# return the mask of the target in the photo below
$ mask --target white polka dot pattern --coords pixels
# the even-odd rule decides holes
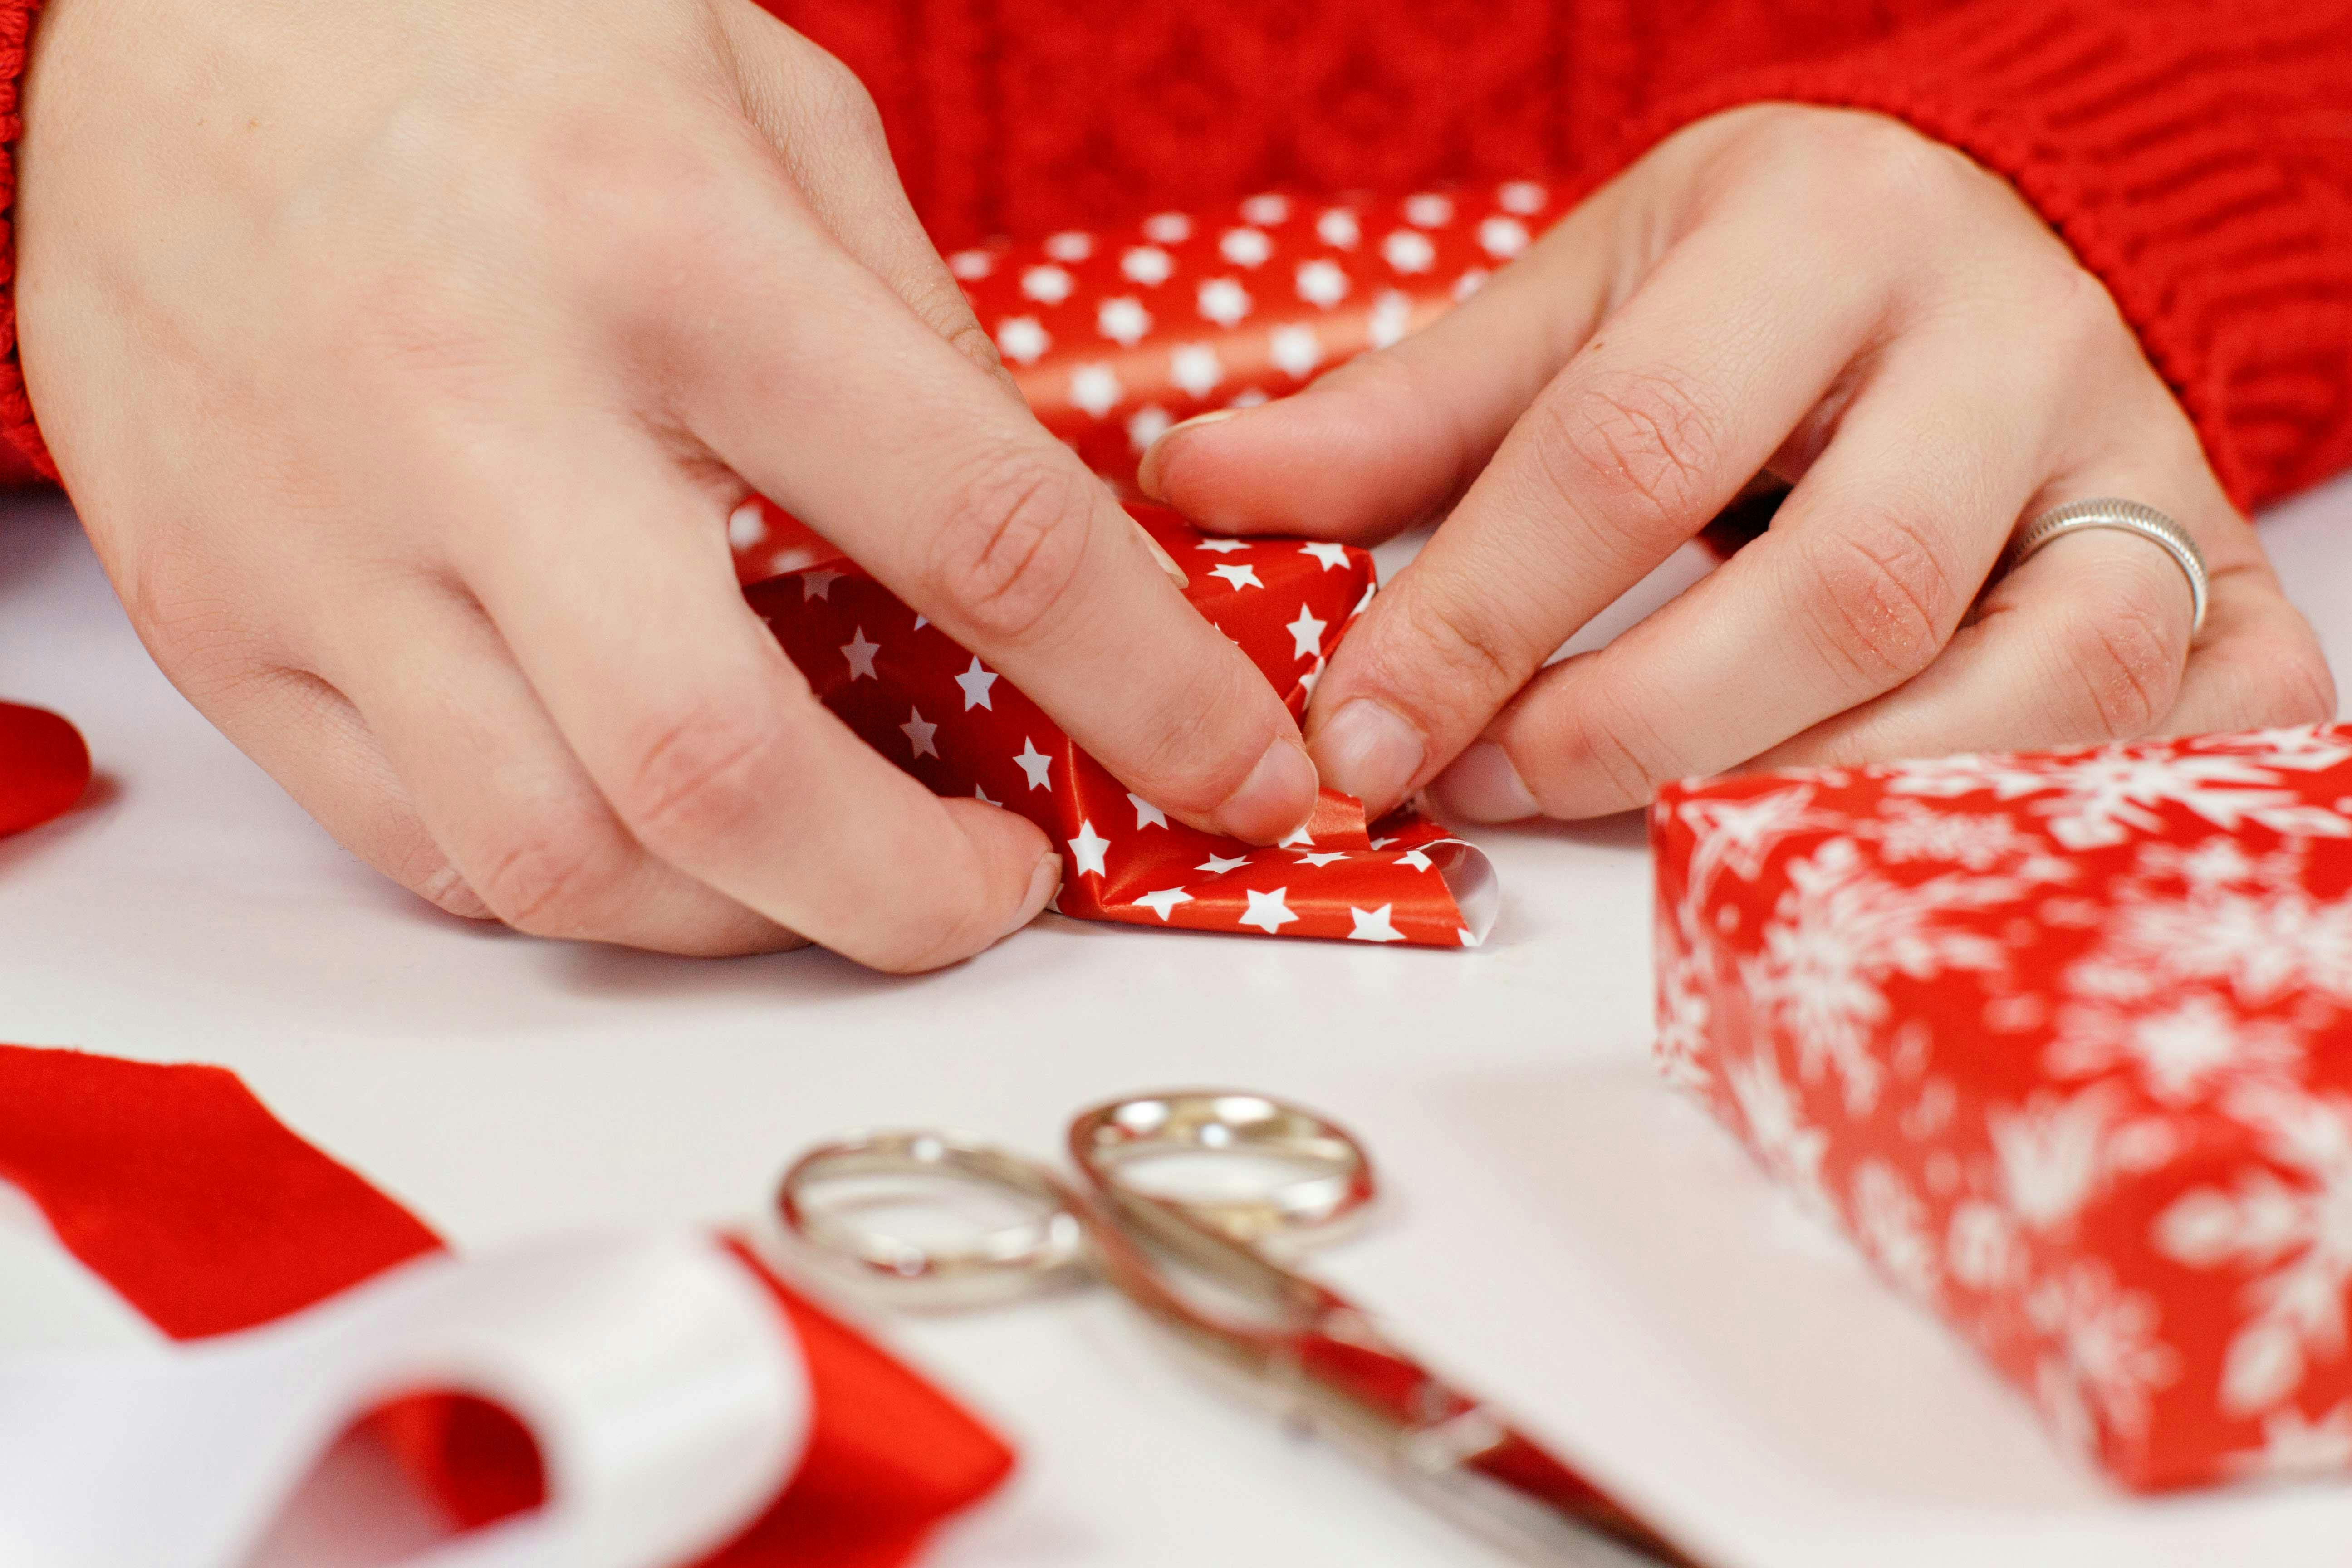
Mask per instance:
[[[1451,307],[1526,247],[1556,214],[1544,185],[1519,180],[1496,186],[1334,203],[1289,193],[1259,193],[1222,212],[1152,215],[1131,231],[1055,235],[1041,242],[958,252],[950,265],[1040,418],[1097,470],[1130,492],[1136,462],[1152,435],[1192,415],[1286,395],[1360,352],[1391,345]]]

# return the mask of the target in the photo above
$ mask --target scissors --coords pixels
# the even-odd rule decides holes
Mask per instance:
[[[1429,1371],[1355,1305],[1285,1263],[1284,1254],[1332,1238],[1372,1200],[1378,1187],[1363,1144],[1328,1118],[1259,1093],[1201,1089],[1131,1095],[1086,1110],[1068,1127],[1068,1151],[1085,1184],[1075,1185],[1045,1163],[957,1132],[895,1130],[862,1131],[808,1149],[782,1176],[777,1201],[786,1231],[824,1264],[919,1304],[959,1308],[1004,1300],[1092,1274],[1109,1283],[1153,1319],[1267,1395],[1292,1422],[1369,1458],[1426,1500],[1496,1542],[1549,1562],[1685,1564],[1691,1560],[1475,1396]],[[937,1224],[954,1188],[1017,1208],[1013,1222],[963,1228],[953,1241],[916,1237],[918,1215]]]

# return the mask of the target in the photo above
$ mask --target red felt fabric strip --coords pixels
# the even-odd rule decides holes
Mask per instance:
[[[43,710],[0,701],[0,837],[44,823],[67,810],[85,793],[91,776],[90,758],[81,737],[68,721]]]
[[[252,1327],[302,1308],[444,1244],[401,1205],[282,1125],[234,1074],[215,1067],[134,1062],[74,1051],[0,1046],[0,1171],[42,1208],[64,1246],[165,1333],[183,1340]],[[740,1538],[709,1560],[714,1568],[888,1568],[906,1560],[941,1520],[988,1494],[1009,1474],[1013,1455],[992,1432],[905,1366],[794,1292],[738,1247],[736,1255],[772,1291],[797,1330],[810,1373],[814,1411],[808,1449],[790,1485]],[[527,1434],[505,1413],[475,1399],[428,1394],[382,1412],[382,1430],[461,1523],[480,1523],[535,1505],[544,1496],[538,1453]]]

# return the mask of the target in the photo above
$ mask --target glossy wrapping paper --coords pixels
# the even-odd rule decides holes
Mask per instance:
[[[957,253],[948,260],[1034,411],[1126,500],[1189,576],[1188,600],[1245,650],[1300,716],[1314,679],[1375,586],[1370,557],[1359,550],[1292,539],[1210,539],[1137,496],[1133,477],[1140,453],[1174,421],[1288,394],[1365,349],[1391,343],[1466,296],[1555,216],[1545,186],[1521,181],[1464,191],[1318,202],[1264,193],[1219,214],[1157,214],[1129,231],[1063,234]],[[1409,809],[1366,825],[1357,803],[1329,791],[1302,834],[1271,850],[1194,831],[1130,795],[1020,693],[786,513],[755,500],[736,512],[730,532],[750,598],[824,701],[876,749],[942,794],[976,795],[1036,821],[1066,857],[1061,913],[1157,927],[1442,946],[1475,945],[1490,926],[1499,892],[1484,854]]]
[[[1978,757],[1691,782],[1665,789],[1654,804],[1659,1058],[1667,1077],[1701,1096],[1776,1177],[1846,1231],[1890,1282],[1946,1319],[2040,1407],[2052,1427],[2127,1485],[2147,1489],[2352,1467],[2352,731],[2342,726],[2121,745],[2047,756]]]
[[[1065,857],[1065,879],[1055,906],[1063,914],[1157,927],[1442,946],[1475,945],[1490,925],[1496,892],[1486,856],[1410,809],[1368,825],[1354,799],[1326,790],[1311,819],[1277,847],[1261,847],[1192,828],[1127,789],[1018,690],[850,562],[838,560],[751,585],[746,594],[824,703],[876,749],[940,793],[976,797],[1020,813],[1046,831]],[[1210,540],[1160,508],[1133,509],[1189,575],[1188,600],[1251,657],[1298,716],[1325,657],[1374,591],[1370,559],[1363,552],[1291,540]]]

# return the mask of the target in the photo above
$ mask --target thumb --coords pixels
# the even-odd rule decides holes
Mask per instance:
[[[1173,426],[1148,448],[1139,467],[1139,488],[1208,529],[1232,532],[1277,531],[1370,545],[1444,510],[1477,476],[1521,413],[1591,334],[1612,303],[1620,268],[1612,237],[1620,199],[1613,185],[1587,201],[1463,303],[1391,347],[1362,353],[1291,396],[1246,409],[1216,411]]]

